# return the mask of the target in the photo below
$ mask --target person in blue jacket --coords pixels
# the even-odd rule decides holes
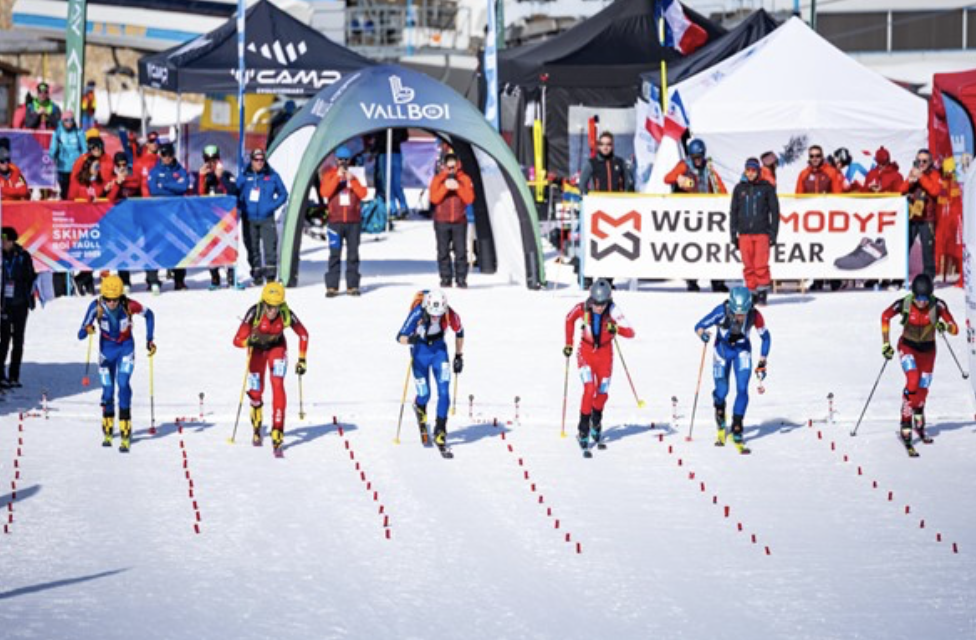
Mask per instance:
[[[173,143],[167,139],[161,139],[158,152],[159,158],[156,164],[150,172],[147,181],[150,195],[154,197],[181,197],[186,195],[189,188],[189,177],[187,172],[175,157],[175,149]],[[185,283],[186,269],[173,269],[174,285],[174,290],[184,290],[188,288]]]
[[[757,378],[761,381],[766,377],[768,356],[771,344],[771,336],[766,328],[764,319],[759,310],[753,307],[751,293],[746,287],[738,286],[732,289],[727,300],[715,308],[695,325],[695,330],[700,339],[706,343],[710,340],[709,328],[716,327],[717,332],[714,350],[713,375],[715,383],[713,398],[717,428],[716,446],[724,446],[726,439],[726,398],[729,392],[730,370],[734,369],[736,381],[736,395],[733,411],[732,430],[733,442],[740,453],[750,453],[743,440],[743,420],[749,402],[748,389],[752,369],[750,330],[754,327],[762,340],[760,357],[756,369]]]
[[[243,223],[245,242],[253,283],[256,286],[277,280],[277,230],[275,220],[275,211],[287,202],[288,196],[287,190],[279,175],[267,163],[264,149],[257,148],[251,152],[249,163],[237,180],[239,209]]]
[[[411,345],[412,371],[417,393],[413,407],[418,421],[422,442],[428,445],[428,433],[426,408],[431,396],[429,374],[433,371],[438,394],[434,440],[438,447],[443,449],[446,445],[446,427],[448,411],[450,404],[450,388],[451,373],[460,374],[463,369],[463,356],[464,332],[460,317],[447,303],[446,295],[440,289],[417,293],[409,314],[397,335],[398,343]],[[451,365],[445,338],[448,327],[455,333],[455,356]]]
[[[71,178],[72,169],[76,160],[87,151],[87,143],[83,132],[76,124],[73,111],[69,109],[62,112],[62,119],[52,137],[49,155],[55,163],[60,191],[61,199],[67,199]]]
[[[128,299],[123,293],[123,281],[117,276],[111,275],[101,279],[101,296],[90,304],[77,337],[82,340],[99,332],[99,373],[102,389],[101,405],[102,409],[103,446],[112,447],[115,415],[115,386],[118,386],[119,421],[121,440],[119,451],[128,452],[131,442],[131,403],[132,393],[130,382],[135,362],[132,317],[141,313],[145,317],[147,338],[146,346],[150,359],[156,351],[154,340],[154,316],[152,310],[133,300]]]

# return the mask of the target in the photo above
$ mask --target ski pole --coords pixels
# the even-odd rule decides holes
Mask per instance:
[[[452,402],[450,413],[452,416],[456,414],[456,408],[457,394],[459,374],[455,374],[454,379],[454,384]]]
[[[565,360],[566,360],[564,380],[564,388],[562,408],[562,418],[561,437],[566,438],[566,430],[565,426],[566,422],[567,398],[568,396],[568,383],[570,363],[570,357],[566,356]]]
[[[149,388],[151,415],[151,424],[149,430],[150,435],[156,435],[154,404],[154,355],[149,355]]]
[[[868,398],[860,415],[854,429],[849,433],[852,437],[856,436],[857,431],[865,414],[871,400],[883,373],[889,361],[888,359],[885,359],[880,371],[870,392]]]
[[[304,420],[306,415],[304,411],[303,398],[303,375],[298,375],[299,397],[299,419]]]
[[[249,347],[247,354],[247,358],[244,376],[240,396],[239,404],[232,435],[228,440],[228,444],[234,444],[241,414],[246,388],[249,371],[252,350]]]
[[[410,375],[412,368],[412,355],[408,362],[400,408],[396,436],[394,442],[396,444],[400,444],[400,436],[407,392],[409,384]]]
[[[686,441],[691,441],[695,418],[701,383],[703,375],[704,366],[707,352],[708,343],[706,342],[703,347],[695,394],[688,435],[686,437]]]
[[[623,367],[631,389],[638,407],[639,408],[645,408],[646,403],[642,400],[639,397],[633,382],[624,358],[622,350],[621,350],[615,333],[613,338],[615,347],[619,355],[620,355],[621,363]]]
[[[91,359],[92,345],[93,344],[94,332],[91,332],[89,336],[86,360],[85,371],[84,375],[82,379],[82,385],[86,387],[90,385],[89,371]]]
[[[955,353],[951,346],[951,344],[946,337],[944,332],[941,334],[952,357],[956,365],[959,370],[961,375],[964,380],[969,378],[969,373],[964,371]]]

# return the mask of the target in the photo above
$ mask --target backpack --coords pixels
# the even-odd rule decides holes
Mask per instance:
[[[902,299],[901,322],[903,326],[907,324],[914,299],[914,295],[910,294]],[[939,299],[934,296],[930,296],[929,311],[930,322],[934,327],[938,322],[938,307]]]
[[[385,231],[387,224],[387,211],[385,203],[381,198],[376,197],[372,200],[363,204],[361,211],[361,227],[363,232],[371,234],[377,234]]]

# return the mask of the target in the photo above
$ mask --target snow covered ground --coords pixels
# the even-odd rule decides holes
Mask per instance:
[[[848,436],[881,365],[879,315],[896,293],[781,294],[764,310],[773,340],[765,395],[754,393],[747,418],[752,457],[714,447],[707,364],[692,442],[686,440],[702,347],[691,328],[722,296],[685,293],[674,283],[614,295],[639,334],[621,346],[645,409],[638,409],[618,359],[605,422],[610,448],[585,461],[572,438],[559,438],[563,379],[563,317],[582,294],[570,287],[535,293],[474,273],[469,290],[448,292],[466,327],[465,362],[449,439],[457,458],[449,461],[422,447],[408,409],[399,446],[394,441],[408,355],[393,339],[416,289],[437,284],[432,230],[426,223],[407,223],[389,238],[363,245],[364,297],[324,299],[324,249],[307,241],[301,288],[288,291],[288,302],[311,331],[309,370],[304,382],[306,420],[298,420],[298,380],[290,373],[285,461],[248,445],[246,410],[235,445],[230,444],[246,358],[230,339],[257,290],[206,292],[206,273],[194,276],[189,293],[133,294],[157,313],[155,380],[157,435],[149,436],[148,362],[141,347],[134,380],[136,441],[129,455],[100,447],[98,389],[81,387],[86,347],[75,335],[88,300],[62,298],[30,318],[22,389],[0,405],[0,518],[10,532],[0,536],[0,638],[202,639],[315,638],[976,638],[976,442],[972,395],[941,343],[927,415],[936,441],[911,460],[895,438],[902,374],[890,364],[856,438]],[[581,385],[572,372],[567,430],[573,430]],[[963,317],[962,290],[941,289],[958,320]],[[42,388],[48,391],[50,417],[17,417],[19,411],[38,412]],[[828,393],[835,394],[836,422],[828,422]],[[144,323],[137,318],[138,345],[145,339]],[[672,395],[677,398],[677,429],[672,424]]]

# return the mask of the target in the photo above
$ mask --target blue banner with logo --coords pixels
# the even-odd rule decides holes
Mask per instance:
[[[0,138],[7,138],[10,143],[11,160],[20,170],[30,188],[57,188],[57,173],[55,164],[48,154],[52,142],[53,132],[42,130],[30,130],[0,129]]]
[[[55,201],[5,202],[3,206],[3,224],[17,229],[20,244],[31,254],[38,271],[101,270],[133,270],[233,266],[237,259],[238,225],[237,202],[233,196],[187,197],[132,199],[116,203],[102,202],[90,203]]]

